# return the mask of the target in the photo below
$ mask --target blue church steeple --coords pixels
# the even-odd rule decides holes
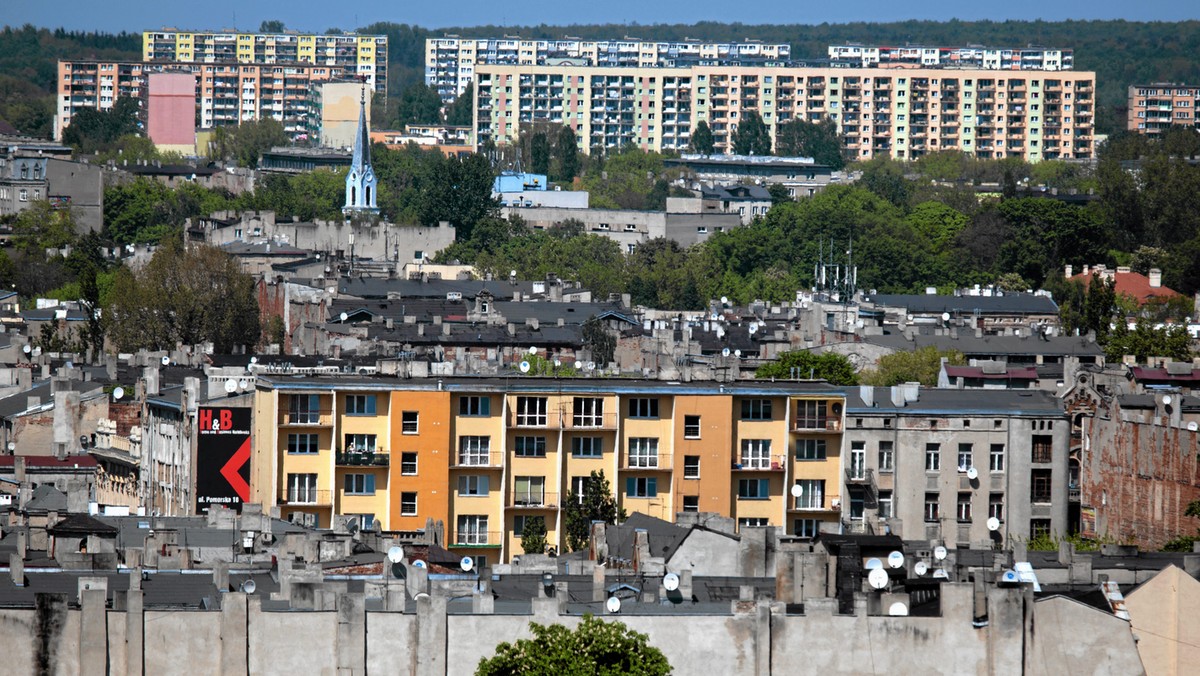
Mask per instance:
[[[377,180],[371,166],[370,153],[371,142],[366,118],[365,95],[365,83],[360,102],[360,112],[358,128],[353,149],[352,163],[346,178],[346,196],[343,212],[348,216],[359,213],[379,211],[376,205]]]

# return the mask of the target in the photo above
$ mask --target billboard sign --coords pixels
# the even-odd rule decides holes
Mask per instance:
[[[251,410],[247,408],[201,407],[198,411],[197,431],[196,506],[197,513],[205,513],[211,505],[219,505],[241,511],[242,504],[250,499],[249,477],[251,449]]]

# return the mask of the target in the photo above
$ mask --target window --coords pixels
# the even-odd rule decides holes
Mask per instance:
[[[464,436],[460,438],[459,465],[477,466],[488,465],[490,460],[490,436]]]
[[[765,479],[740,479],[738,487],[738,498],[749,500],[764,500],[769,498],[769,480]]]
[[[877,510],[879,518],[892,518],[894,514],[893,507],[893,492],[890,490],[881,490],[878,494]]]
[[[1031,473],[1032,484],[1031,489],[1031,501],[1035,503],[1047,503],[1051,501],[1052,471],[1047,469],[1034,469]]]
[[[375,492],[375,476],[372,474],[348,474],[344,476],[344,490],[347,495],[373,495]]]
[[[626,479],[626,493],[627,497],[638,498],[652,498],[657,497],[657,479],[653,477],[630,477]]]
[[[696,479],[700,478],[700,456],[688,455],[684,457],[684,479]]]
[[[346,452],[375,452],[377,435],[372,434],[346,434],[344,437],[344,448]]]
[[[797,401],[797,411],[795,427],[799,429],[825,429],[827,422],[827,413],[824,401],[812,400]]]
[[[799,487],[800,495],[795,497],[795,509],[824,509],[824,494],[825,480],[798,479],[795,483]]]
[[[995,518],[1003,522],[1004,516],[1004,505],[1003,494],[999,493],[992,493],[989,495],[988,518]]]
[[[455,541],[457,545],[484,545],[488,543],[488,515],[459,515],[457,523],[457,531]]]
[[[969,523],[972,519],[972,514],[971,493],[958,493],[956,516],[959,523]]]
[[[795,456],[796,460],[822,460],[826,459],[826,440],[822,439],[801,439],[797,441]]]
[[[515,480],[514,495],[514,504],[521,506],[539,506],[545,504],[545,478],[540,476],[516,476]]]
[[[590,478],[589,476],[573,476],[571,479],[571,489],[577,498],[578,502],[582,504],[583,500]]]
[[[314,454],[318,452],[318,434],[288,434],[287,441],[287,452],[290,454]]]
[[[924,522],[939,522],[939,514],[938,493],[926,493],[924,504]]]
[[[794,535],[798,537],[813,538],[818,535],[821,521],[814,519],[798,519],[794,521]]]
[[[416,516],[418,511],[417,504],[417,492],[402,492],[400,502],[400,511],[402,516]]]
[[[894,472],[894,442],[890,441],[879,441],[878,458],[879,472]]]
[[[20,189],[19,194],[19,201],[24,202],[28,201],[28,189]]]
[[[738,519],[738,528],[759,527],[765,527],[769,525],[769,519],[765,517],[743,517]]]
[[[518,396],[516,404],[516,425],[526,427],[546,427],[548,418],[547,413],[547,397],[528,397]]]
[[[1032,463],[1038,463],[1047,464],[1052,462],[1052,436],[1048,435],[1033,435],[1032,447]]]
[[[658,438],[630,438],[629,442],[628,455],[629,467],[643,467],[647,468],[658,467]]]
[[[480,475],[464,475],[459,477],[458,484],[458,494],[461,496],[471,496],[480,497],[489,495],[489,477]]]
[[[573,403],[573,425],[576,427],[601,427],[603,424],[603,399],[599,398],[581,397],[575,397]]]
[[[991,444],[989,455],[989,466],[991,472],[1003,472],[1005,468],[1005,448],[1004,444]]]
[[[698,415],[684,415],[684,437],[688,439],[699,439],[701,436],[701,417]]]
[[[459,399],[459,415],[464,416],[490,416],[490,398],[481,396],[464,396]]]
[[[318,493],[316,489],[317,485],[317,475],[314,473],[305,473],[301,474],[288,474],[288,503],[316,503]]]
[[[542,436],[517,436],[514,443],[515,453],[516,457],[545,457],[546,453],[546,438]]]
[[[863,520],[865,511],[865,496],[863,491],[859,488],[851,488],[849,494],[849,517],[853,520]]]
[[[742,441],[741,456],[741,464],[744,469],[769,469],[771,465],[770,455],[771,443],[769,439],[750,439]]]
[[[518,538],[523,537],[523,531],[528,519],[533,517],[519,515],[514,517],[513,524],[513,535]]]
[[[851,441],[850,460],[850,478],[855,479],[861,479],[865,478],[866,469],[865,462],[865,441]]]
[[[419,427],[419,412],[415,411],[402,411],[402,434],[417,434]]]
[[[602,458],[602,453],[603,441],[602,437],[574,437],[571,442],[572,446],[572,456],[580,458]]]
[[[925,454],[925,467],[926,471],[940,471],[940,448],[938,443],[927,443]]]
[[[699,496],[683,496],[683,512],[688,513],[695,513],[699,511]]]
[[[346,415],[376,415],[376,399],[375,395],[347,395],[346,400]]]
[[[768,399],[746,399],[741,401],[741,420],[772,420],[772,402]]]
[[[965,472],[973,466],[972,461],[972,444],[964,443],[958,444],[957,466],[958,472]]]
[[[634,398],[629,400],[628,415],[632,418],[659,418],[659,400],[652,398]]]
[[[319,422],[319,395],[290,395],[289,400],[289,423],[294,424],[315,424]]]
[[[401,455],[401,475],[416,475],[418,472],[418,454],[415,452],[403,452]]]
[[[1049,519],[1032,519],[1030,522],[1030,531],[1032,539],[1045,536],[1049,536],[1050,532],[1051,522]]]

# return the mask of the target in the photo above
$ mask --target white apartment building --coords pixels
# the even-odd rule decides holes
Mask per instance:
[[[911,45],[899,46],[883,46],[852,44],[828,46],[828,58],[835,63],[845,62],[864,67],[915,67],[968,68],[990,70],[1037,70],[1056,71],[1074,69],[1073,49],[1050,49],[1038,47],[1018,48],[993,48],[978,46],[956,47]]]

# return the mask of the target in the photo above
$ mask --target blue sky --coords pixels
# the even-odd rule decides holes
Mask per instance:
[[[1043,0],[1010,0],[1001,4],[938,0],[868,0],[850,3],[782,1],[745,4],[720,0],[609,0],[602,2],[497,2],[493,0],[459,0],[438,3],[386,2],[349,3],[324,0],[291,0],[285,3],[248,0],[53,0],[0,0],[0,23],[17,26],[28,22],[39,26],[108,31],[153,29],[167,25],[190,29],[256,28],[263,19],[281,19],[289,28],[322,31],[330,27],[346,28],[381,21],[415,24],[431,28],[470,25],[519,25],[587,23],[694,23],[700,21],[756,23],[836,23],[917,19],[947,20],[1066,19],[1114,19],[1175,21],[1200,18],[1200,3],[1184,0],[1094,0],[1090,2],[1047,2]]]

